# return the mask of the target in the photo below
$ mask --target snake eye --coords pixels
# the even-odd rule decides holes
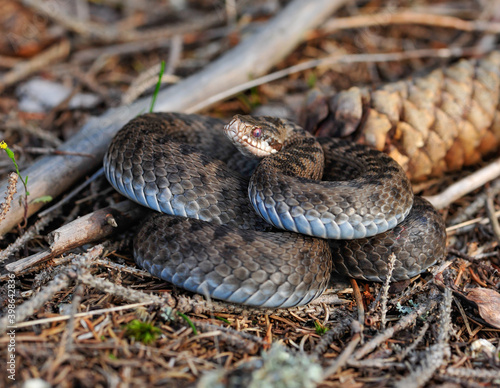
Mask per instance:
[[[256,138],[260,137],[262,133],[262,132],[261,128],[255,128],[252,132],[252,136]]]

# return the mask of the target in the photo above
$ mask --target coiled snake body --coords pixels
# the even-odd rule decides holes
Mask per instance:
[[[140,116],[128,123],[114,138],[104,159],[105,173],[114,188],[130,199],[157,211],[171,215],[155,214],[144,223],[134,241],[134,255],[136,262],[154,275],[188,290],[231,302],[264,307],[288,307],[308,303],[326,288],[332,270],[357,278],[380,281],[386,278],[388,256],[395,252],[396,258],[392,281],[407,279],[423,271],[444,255],[445,233],[442,219],[427,201],[413,196],[410,185],[401,167],[387,155],[358,144],[336,139],[316,139],[289,121],[273,118],[256,118],[237,116],[224,128],[228,137],[222,135],[223,121],[206,117],[173,113],[157,113]],[[249,179],[228,167],[240,158],[229,137],[243,153],[265,156]],[[291,231],[281,233],[277,228]]]

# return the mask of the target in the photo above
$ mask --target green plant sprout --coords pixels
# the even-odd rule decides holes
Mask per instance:
[[[197,335],[198,333],[196,328],[192,321],[190,320],[188,316],[180,312],[177,312],[177,315],[184,319],[191,328],[193,332],[194,335]]]
[[[328,327],[324,326],[320,323],[318,321],[314,321],[315,330],[316,334],[321,335],[325,334],[329,329]]]
[[[4,150],[12,161],[15,167],[16,172],[20,179],[25,189],[24,200],[24,223],[22,227],[26,226],[27,222],[28,212],[28,196],[31,194],[28,190],[28,175],[24,179],[20,172],[15,156],[14,152],[10,149],[5,141],[0,141],[0,148]],[[42,196],[37,198],[32,201],[32,203],[46,203],[52,201],[53,198],[49,195],[45,195],[47,196]]]
[[[161,333],[161,330],[150,323],[144,322],[139,321],[141,320],[134,319],[127,324],[125,328],[126,330],[126,335],[130,337],[147,345],[155,341]]]
[[[151,104],[149,113],[152,113],[153,111],[157,96],[159,92],[161,84],[161,82],[165,69],[165,61],[162,61],[158,78],[158,82],[157,82],[155,90],[153,94]]]
[[[29,192],[27,188],[28,178],[28,176],[26,176],[26,180],[25,178],[24,180],[19,170],[18,165],[15,158],[14,152],[10,149],[5,141],[1,141],[0,144],[0,148],[5,150],[8,156],[12,161],[15,167],[16,171],[16,172],[20,178],[25,188],[26,194],[26,196],[29,196]]]

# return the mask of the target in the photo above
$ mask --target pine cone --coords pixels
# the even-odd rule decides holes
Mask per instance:
[[[305,127],[318,136],[348,136],[360,143],[371,145],[389,154],[403,166],[412,180],[422,180],[428,177],[437,177],[448,171],[457,170],[464,166],[476,163],[485,155],[496,151],[500,144],[500,52],[492,52],[487,57],[477,60],[462,60],[447,68],[435,70],[425,76],[387,84],[374,90],[354,87],[330,97],[311,95],[307,104]]]

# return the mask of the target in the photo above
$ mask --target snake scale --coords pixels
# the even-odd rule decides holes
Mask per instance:
[[[327,286],[332,271],[366,280],[383,281],[388,273],[387,257],[395,252],[396,258],[392,281],[408,279],[422,272],[444,255],[446,235],[442,218],[426,200],[413,196],[410,183],[401,167],[390,157],[369,147],[338,139],[315,138],[288,120],[266,117],[237,116],[228,124],[214,118],[176,113],[152,113],[137,117],[122,128],[113,140],[104,159],[105,174],[114,188],[129,199],[159,212],[146,219],[134,240],[134,256],[137,263],[154,275],[182,288],[226,301],[261,307],[288,307],[305,304],[321,294]],[[244,154],[252,154],[262,158],[250,178],[231,168],[240,165],[243,157],[237,148]]]

